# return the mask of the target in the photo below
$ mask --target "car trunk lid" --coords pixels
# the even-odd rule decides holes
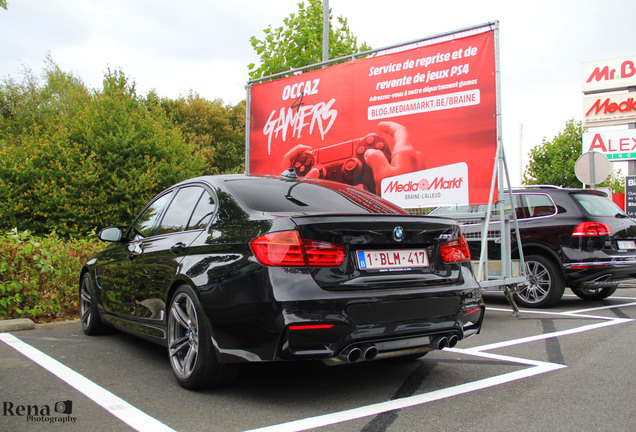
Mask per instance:
[[[342,264],[337,267],[311,268],[311,272],[316,282],[324,289],[337,290],[366,289],[380,289],[428,285],[454,284],[461,275],[460,263],[468,260],[454,254],[461,245],[452,243],[463,241],[459,227],[455,222],[449,219],[412,216],[380,215],[355,215],[304,216],[292,218],[302,239],[344,246],[345,258]]]

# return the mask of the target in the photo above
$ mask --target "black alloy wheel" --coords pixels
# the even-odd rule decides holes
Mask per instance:
[[[543,308],[552,306],[558,303],[561,299],[565,290],[565,280],[556,263],[552,260],[541,255],[531,255],[525,258],[525,263],[526,273],[528,277],[528,284],[521,287],[515,294],[515,299],[516,303],[524,307],[535,308]]]
[[[79,297],[79,303],[81,326],[85,334],[90,335],[98,335],[103,333],[105,327],[99,315],[97,308],[97,303],[95,295],[95,291],[90,277],[88,273],[85,273],[80,284]]]
[[[192,390],[221,386],[230,383],[235,377],[238,366],[234,364],[219,364],[211,341],[210,332],[206,324],[203,309],[194,291],[189,286],[185,285],[177,289],[170,305],[167,330],[169,356],[172,369],[177,380],[182,387]]]

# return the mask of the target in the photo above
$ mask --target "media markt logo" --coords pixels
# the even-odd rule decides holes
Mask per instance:
[[[439,177],[435,177],[431,182],[426,178],[416,181],[409,180],[405,181],[394,180],[389,182],[383,190],[383,193],[398,192],[408,192],[427,191],[450,189],[460,189],[465,178],[459,177],[448,179],[443,176]]]
[[[17,419],[22,418],[27,422],[38,423],[76,423],[77,417],[71,416],[72,412],[72,401],[67,400],[65,401],[58,401],[51,405],[47,404],[27,404],[4,401],[2,403],[2,415],[5,417],[12,417]]]
[[[451,203],[462,204],[469,202],[468,165],[464,162],[457,163],[428,169],[386,178],[381,181],[381,196],[386,199],[405,208],[432,207]]]

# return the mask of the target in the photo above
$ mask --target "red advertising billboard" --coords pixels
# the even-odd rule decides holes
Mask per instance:
[[[269,82],[250,86],[249,174],[277,175],[292,167],[299,176],[328,178],[367,189],[405,208],[429,207],[446,204],[480,204],[488,201],[497,145],[495,50],[494,31],[480,33],[399,52],[360,59]]]

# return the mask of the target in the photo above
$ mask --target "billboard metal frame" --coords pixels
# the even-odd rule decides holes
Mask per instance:
[[[507,192],[514,209],[509,175],[503,145],[502,132],[500,68],[499,31],[499,21],[494,21],[482,24],[411,41],[321,62],[248,81],[246,88],[246,120],[245,165],[246,173],[250,174],[250,150],[251,110],[251,89],[252,85],[277,79],[365,57],[384,55],[435,44],[489,31],[493,31],[494,39],[496,102],[496,130],[497,140],[488,207],[484,214],[470,214],[471,218],[479,217],[481,222],[481,255],[476,266],[476,277],[484,291],[503,291],[513,309],[513,315],[518,317],[519,311],[513,299],[514,292],[527,281],[523,252],[518,247],[520,256],[518,270],[515,272],[512,256],[511,228],[514,227],[517,244],[521,244],[516,213],[512,211],[511,217],[504,214],[503,198]],[[498,214],[497,220],[500,234],[498,238],[501,242],[501,270],[494,274],[488,270],[488,257],[487,246],[492,212]],[[497,193],[497,201],[493,204],[495,189]],[[457,219],[461,223],[462,217],[467,215],[458,215]]]
[[[250,175],[249,157],[250,153],[251,99],[251,88],[253,85],[294,75],[299,75],[305,72],[333,65],[371,56],[380,56],[452,40],[472,35],[494,30],[495,34],[495,49],[497,52],[498,38],[497,40],[499,21],[494,21],[449,32],[442,33],[427,37],[350,55],[313,64],[302,67],[289,70],[248,81],[246,87],[246,126],[245,149],[245,172]],[[497,59],[496,69],[499,70],[499,64]],[[497,101],[499,104],[499,94],[497,94]]]

